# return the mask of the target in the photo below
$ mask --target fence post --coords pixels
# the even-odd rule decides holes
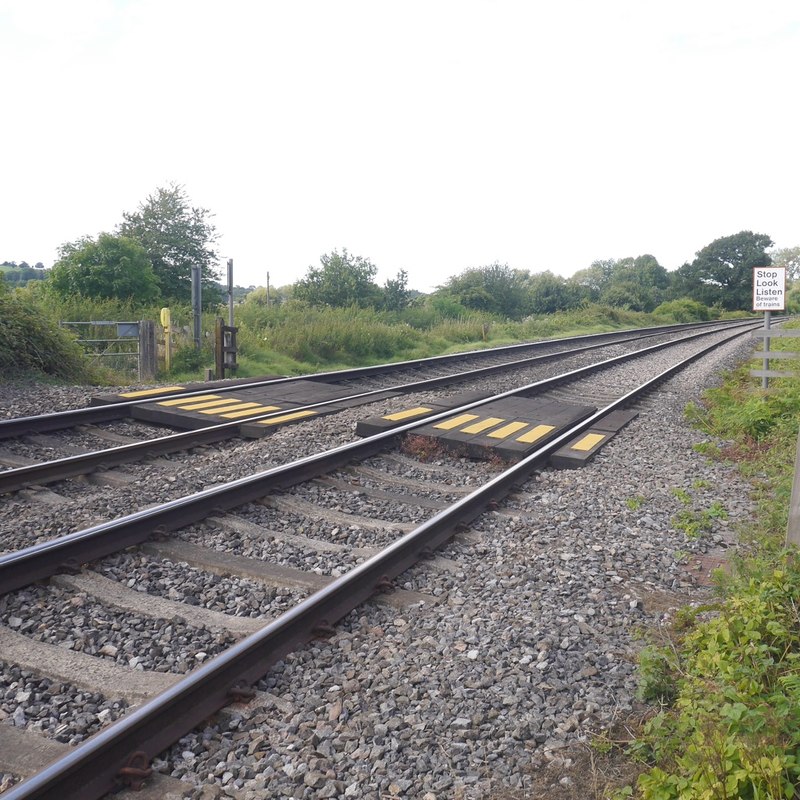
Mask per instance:
[[[215,375],[218,380],[222,380],[225,376],[224,339],[224,319],[218,316],[215,321]]]
[[[151,381],[156,377],[157,363],[157,352],[155,330],[155,323],[151,320],[142,320],[139,324],[139,365],[138,375],[140,381]]]
[[[798,438],[795,462],[795,469],[789,509],[786,539],[786,544],[791,545],[800,546],[800,433]]]

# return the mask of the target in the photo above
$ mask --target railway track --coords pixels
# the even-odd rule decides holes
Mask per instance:
[[[396,589],[395,578],[421,560],[427,565],[383,600],[396,608],[437,605],[436,580],[460,573],[452,557],[434,556],[434,551],[547,463],[553,454],[616,410],[627,407],[685,365],[675,355],[669,368],[664,368],[664,355],[678,349],[692,359],[699,357],[702,339],[721,347],[731,334],[715,333],[642,350],[632,369],[625,355],[503,393],[505,401],[513,396],[598,409],[578,415],[542,445],[533,445],[508,469],[495,458],[472,464],[467,472],[457,450],[430,467],[397,452],[395,441],[404,437],[412,453],[434,440],[407,437],[464,415],[479,416],[482,401],[476,400],[427,415],[422,422],[400,423],[385,431],[242,478],[0,557],[0,587],[4,592],[1,654],[12,654],[24,672],[46,663],[63,683],[98,698],[89,731],[122,716],[47,769],[7,792],[7,797],[98,797],[122,782],[143,777],[151,760],[209,715],[235,700],[243,701],[268,668],[318,636],[332,635],[334,623],[379,592]],[[142,660],[123,638],[102,644],[65,626],[54,634],[44,625],[26,619],[25,608],[56,602],[66,607],[80,597],[80,616],[93,619],[93,630],[113,630],[126,615],[136,614],[146,638],[154,620],[177,619],[167,637]],[[202,601],[170,576],[176,562],[214,576],[218,590]],[[69,653],[68,664],[52,664],[45,652]],[[176,598],[154,598],[160,584],[172,587]],[[87,660],[109,667],[95,682]],[[60,576],[66,565],[73,572],[90,560],[94,569]],[[461,544],[481,538],[469,533],[455,537]],[[190,660],[175,651],[194,643]],[[145,549],[113,555],[138,543]],[[48,584],[31,587],[31,582],[51,577]],[[255,702],[276,702],[260,693]],[[312,571],[289,565],[300,561]],[[177,677],[198,662],[186,678]],[[123,714],[127,705],[145,702]],[[325,788],[305,783],[313,792]]]
[[[587,358],[606,349],[642,347],[650,339],[663,339],[698,328],[710,327],[693,325],[611,335],[605,334],[552,342],[540,342],[425,360],[411,372],[408,364],[385,365],[333,374],[337,385],[347,385],[353,389],[346,394],[339,394],[332,403],[325,399],[294,404],[288,417],[284,409],[258,413],[258,408],[246,410],[257,403],[241,403],[246,411],[234,411],[229,422],[222,413],[213,424],[199,423],[193,430],[165,435],[137,421],[123,418],[143,404],[155,401],[152,391],[123,393],[115,398],[105,398],[100,406],[32,417],[0,421],[0,439],[21,437],[25,440],[13,447],[0,448],[0,464],[9,468],[0,471],[0,495],[32,485],[41,485],[126,463],[229,440],[242,434],[242,413],[247,417],[247,435],[251,436],[257,424],[288,423],[334,409],[372,402],[391,396],[456,385],[485,376],[542,367],[556,361]],[[236,381],[233,386],[213,387],[214,396],[206,389],[174,394],[177,386],[160,390],[155,402],[166,406],[174,404],[177,396],[187,398],[187,407],[191,398],[222,397],[228,392],[309,382],[305,378],[248,382]],[[73,426],[77,431],[62,439],[47,433]],[[137,399],[110,402],[126,395],[146,395]],[[100,425],[109,419],[118,420],[110,429]],[[472,360],[492,363],[476,367]],[[109,446],[96,450],[99,441]],[[220,401],[214,400],[200,405],[212,405]],[[316,376],[315,380],[323,381],[325,376]],[[305,390],[313,395],[313,387]]]

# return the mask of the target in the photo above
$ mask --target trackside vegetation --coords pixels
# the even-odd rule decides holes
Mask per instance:
[[[614,791],[612,798],[633,797],[649,800],[783,800],[800,797],[800,559],[796,550],[784,546],[800,413],[800,380],[777,379],[766,394],[744,367],[727,375],[722,385],[705,393],[702,403],[688,408],[689,418],[703,430],[729,443],[724,447],[709,445],[699,448],[710,457],[732,460],[752,483],[758,510],[755,521],[739,532],[743,547],[731,573],[718,575],[716,601],[700,608],[684,609],[676,618],[668,647],[646,647],[640,658],[640,698],[659,705],[661,710],[649,719],[627,752],[646,766],[636,785]],[[780,367],[800,369],[800,362],[785,360]]]
[[[578,308],[543,314],[532,314],[518,321],[487,312],[471,311],[429,296],[399,310],[315,305],[291,297],[279,303],[267,304],[263,293],[253,292],[235,307],[240,378],[270,374],[299,374],[417,358],[537,339],[734,316],[685,298],[671,301],[649,313],[584,301]],[[31,370],[68,380],[122,384],[130,382],[131,374],[112,374],[89,361],[82,363],[78,346],[58,321],[114,320],[129,321],[160,318],[161,305],[143,305],[130,299],[87,297],[78,293],[63,295],[50,289],[45,280],[4,292],[5,302],[16,311],[0,322],[4,381]],[[172,370],[159,376],[166,380],[200,380],[204,369],[214,365],[213,343],[214,317],[227,311],[214,308],[203,311],[201,348],[197,351],[191,338],[192,310],[187,304],[170,304],[173,330]],[[24,318],[32,325],[52,329],[52,341],[45,349],[34,333],[21,330],[18,324]]]
[[[5,380],[31,376],[49,376],[67,381],[84,382],[93,378],[81,348],[65,330],[37,304],[27,301],[24,297],[9,291],[0,279],[0,376]]]

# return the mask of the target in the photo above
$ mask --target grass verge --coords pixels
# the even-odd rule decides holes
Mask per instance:
[[[672,641],[666,647],[645,647],[639,663],[640,697],[660,707],[642,726],[627,754],[645,768],[634,784],[612,792],[611,798],[635,797],[644,800],[784,800],[800,797],[800,561],[796,549],[784,546],[800,415],[800,381],[781,379],[765,394],[744,367],[726,376],[721,387],[706,392],[701,403],[686,410],[691,420],[704,431],[729,442],[723,447],[703,448],[708,455],[733,461],[752,484],[758,510],[755,520],[740,535],[743,547],[731,574],[719,582],[717,601],[697,614],[684,610],[671,632]]]

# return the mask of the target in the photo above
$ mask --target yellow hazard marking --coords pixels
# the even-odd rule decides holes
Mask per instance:
[[[542,424],[543,425],[538,425],[529,431],[517,438],[516,441],[523,443],[533,443],[548,433],[554,430],[554,426]]]
[[[397,421],[427,413],[432,411],[433,409],[428,407],[420,406],[404,411],[398,412],[384,416],[383,419],[390,421]]]
[[[434,425],[435,429],[450,430],[470,421],[478,418],[478,415],[466,413]]]
[[[293,412],[266,420],[257,421],[255,424],[266,425],[273,425],[314,415],[318,413],[318,412],[311,410],[304,410],[306,411]]]
[[[213,415],[212,414],[220,415],[224,412],[228,412],[241,410],[255,407],[261,404],[254,402],[245,403],[241,401],[231,401],[228,405],[219,407],[202,410],[198,413]]]
[[[569,449],[583,451],[588,451],[601,441],[606,438],[606,434],[588,434],[574,444]]]
[[[121,393],[119,395],[120,397],[131,398],[144,397],[173,392],[178,391],[182,391],[186,388],[182,386],[171,386],[154,389],[143,390]]]
[[[526,422],[512,422],[488,434],[489,438],[504,439],[521,430],[530,424]]]
[[[259,406],[251,409],[235,411],[230,413],[219,414],[221,416],[230,419],[234,419],[247,416],[251,416],[280,410],[280,406]]]
[[[487,429],[495,426],[505,421],[503,418],[489,417],[462,428],[460,432],[464,433],[473,434],[480,433]]]
[[[218,408],[225,406],[230,406],[234,402],[238,403],[242,401],[235,401],[230,398],[219,398],[221,399],[208,400],[201,402],[193,402],[178,406],[179,410],[192,411],[199,410],[213,407]]]
[[[158,405],[167,407],[172,406],[178,406],[185,403],[202,401],[214,399],[217,399],[221,396],[213,394],[206,395],[202,395],[189,398],[181,398],[164,401],[159,401]]]

